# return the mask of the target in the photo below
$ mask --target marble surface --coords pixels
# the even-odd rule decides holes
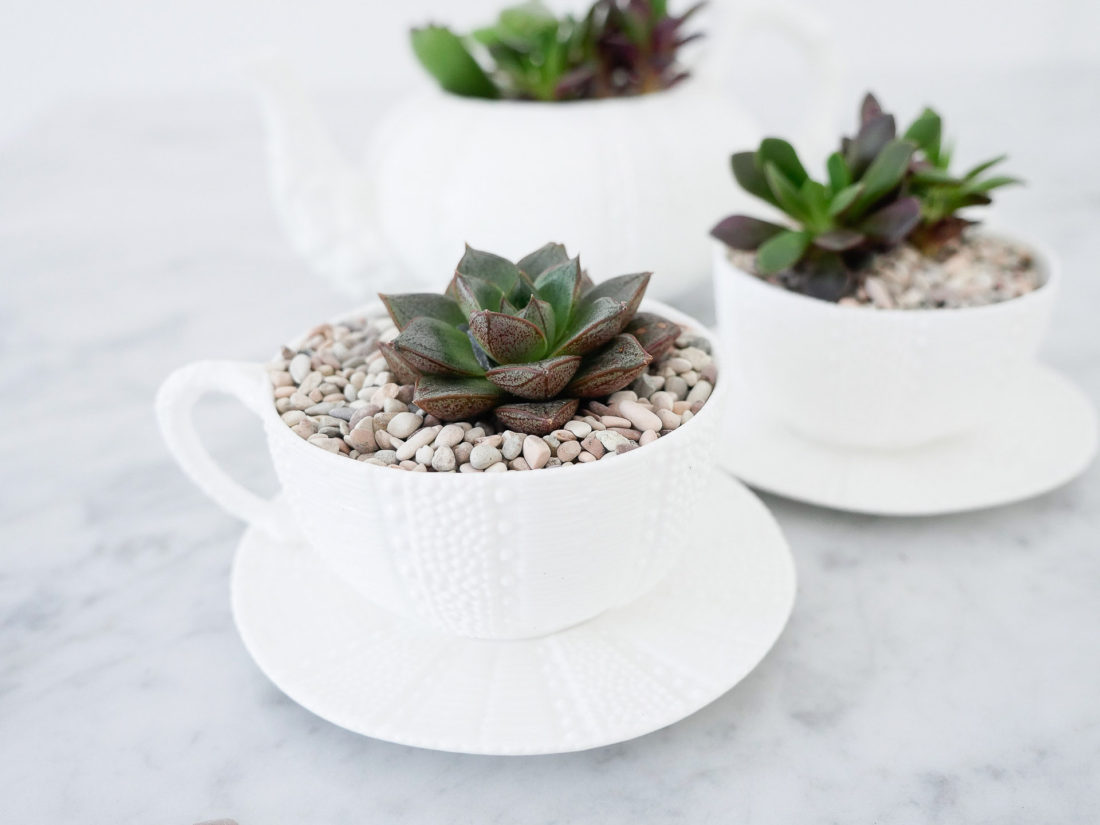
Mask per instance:
[[[258,823],[592,823],[1083,823],[1100,816],[1100,468],[1037,500],[984,512],[931,519],[884,519],[841,514],[767,497],[789,538],[800,570],[800,597],[788,630],[763,664],[732,692],[682,723],[632,742],[572,755],[530,758],[468,757],[416,750],[361,738],[315,718],[275,691],[246,656],[228,614],[228,569],[242,527],[201,496],[174,467],[159,440],[150,406],[157,383],[171,367],[201,357],[258,358],[302,327],[341,308],[341,299],[304,272],[283,242],[266,198],[259,120],[246,98],[103,102],[58,110],[0,149],[0,417],[0,822],[189,823],[223,816]],[[1095,75],[1066,69],[941,78],[901,74],[878,88],[912,110],[925,93],[988,155],[1008,145],[1031,188],[1003,196],[1002,222],[1044,239],[1064,257],[1067,282],[1044,356],[1100,401],[1099,280],[1095,277],[1100,188],[1091,162],[1098,134]],[[274,488],[248,415],[228,402],[210,400],[199,417],[217,454],[261,489]],[[366,130],[371,114],[346,97],[325,102],[349,146]],[[687,309],[707,306],[699,294],[685,299]]]

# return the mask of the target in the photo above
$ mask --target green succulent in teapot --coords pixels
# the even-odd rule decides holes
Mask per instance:
[[[622,275],[594,285],[581,268],[578,257],[570,258],[561,244],[550,243],[515,262],[468,246],[445,293],[380,295],[400,334],[381,349],[398,381],[415,384],[414,404],[443,421],[474,419],[491,411],[503,427],[540,436],[559,428],[575,414],[582,398],[602,398],[628,385],[674,344],[680,327],[654,314],[637,312],[651,273]]]
[[[444,26],[432,25],[414,29],[410,34],[413,51],[422,65],[446,91],[460,96],[555,101],[635,95],[670,88],[688,75],[677,59],[680,48],[700,35],[684,33],[684,27],[701,3],[676,16],[669,13],[666,0],[596,0],[583,16],[557,15],[536,0],[502,10],[495,23],[463,37]]]

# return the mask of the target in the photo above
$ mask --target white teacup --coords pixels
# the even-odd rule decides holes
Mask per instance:
[[[266,368],[256,363],[203,361],[178,369],[162,384],[156,404],[161,427],[172,454],[195,483],[226,510],[278,538],[305,541],[327,565],[372,603],[447,633],[487,639],[527,638],[555,632],[637,599],[658,583],[679,557],[686,527],[697,515],[695,507],[711,467],[725,387],[721,377],[705,407],[686,424],[649,445],[616,457],[562,469],[476,474],[404,472],[355,461],[312,446],[291,431],[276,412]],[[217,466],[199,440],[190,417],[193,403],[209,391],[233,394],[260,418],[282,490],[276,499],[268,501],[242,487]],[[691,318],[655,301],[642,305],[703,336],[704,328]]]
[[[726,365],[738,371],[754,402],[802,436],[825,443],[862,448],[906,448],[974,430],[985,420],[1013,414],[999,403],[1035,362],[1058,288],[1058,270],[1050,257],[1031,248],[1043,275],[1043,284],[1032,293],[997,304],[967,308],[886,310],[844,306],[798,294],[770,284],[730,263],[725,245],[715,243],[713,262],[716,305]]]

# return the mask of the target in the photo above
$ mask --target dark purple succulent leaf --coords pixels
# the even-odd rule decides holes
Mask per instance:
[[[838,252],[852,249],[865,242],[866,236],[856,231],[844,228],[838,228],[814,237],[813,244],[818,247],[826,250]]]
[[[822,252],[808,256],[801,266],[804,277],[800,280],[801,291],[808,296],[828,301],[835,302],[853,292],[856,286],[856,279],[838,254],[829,252]]]
[[[861,127],[873,119],[880,116],[884,113],[880,103],[872,93],[867,92],[861,103],[859,120]]]
[[[659,359],[672,348],[682,332],[679,325],[654,313],[643,312],[637,313],[625,329],[625,333],[633,336],[654,361]]]
[[[569,395],[585,398],[597,398],[604,397],[626,386],[645,371],[653,358],[631,334],[620,334],[613,339],[600,351],[585,359],[565,391]]]
[[[467,244],[462,258],[455,269],[457,273],[480,279],[495,285],[501,292],[506,294],[512,289],[519,274],[519,269],[516,264],[496,254],[480,250],[474,249]]]
[[[495,407],[494,413],[501,426],[510,430],[539,436],[543,436],[563,427],[565,423],[572,419],[579,405],[579,400],[573,399],[558,399],[542,402],[533,402],[511,403]]]
[[[725,218],[711,229],[710,234],[727,245],[735,249],[753,251],[773,236],[788,229],[779,225],[747,216],[736,215]]]
[[[757,154],[757,164],[762,168],[766,169],[768,164],[772,164],[781,174],[797,188],[808,178],[808,174],[790,143],[782,139],[769,137],[761,141]]]
[[[905,140],[894,140],[887,144],[872,162],[860,180],[863,190],[852,206],[848,214],[852,219],[857,219],[887,195],[898,187],[908,170],[909,162],[915,149],[915,144]]]
[[[866,170],[888,143],[896,138],[896,125],[892,115],[880,115],[872,118],[862,126],[856,137],[849,143],[845,152],[845,157],[854,180],[860,180]]]
[[[736,181],[747,192],[771,204],[778,206],[778,203],[773,195],[762,170],[758,164],[755,152],[740,152],[731,155],[731,168]]]
[[[397,353],[417,371],[423,374],[436,374],[474,376],[483,374],[483,369],[476,357],[465,333],[453,326],[433,318],[419,317],[412,320],[392,343]]]
[[[475,418],[493,408],[505,397],[505,393],[493,383],[482,377],[460,377],[433,375],[424,375],[417,383],[413,401],[419,408],[443,421],[465,420]]]
[[[863,220],[859,227],[861,231],[875,240],[892,246],[902,241],[920,222],[921,214],[920,201],[914,197],[906,197],[876,211]]]
[[[604,345],[622,331],[629,322],[633,315],[627,303],[604,296],[584,303],[554,351],[555,355],[584,355]]]
[[[569,259],[565,246],[555,242],[550,242],[520,259],[516,264],[518,268],[533,280],[551,267],[567,263]]]
[[[465,322],[465,317],[456,301],[449,297],[435,293],[412,293],[414,294],[378,295],[398,330],[403,330],[414,317],[431,317],[456,325]]]
[[[548,343],[541,329],[529,320],[514,316],[483,310],[471,315],[469,321],[469,332],[494,361],[500,364],[522,363],[540,359],[545,355]]]
[[[553,398],[559,395],[572,378],[581,362],[580,356],[560,356],[524,364],[503,365],[487,371],[486,377],[499,387],[511,394],[527,400],[545,400]]]
[[[397,384],[410,384],[415,383],[420,374],[418,370],[395,350],[392,343],[383,342],[379,344],[380,350],[390,369]]]
[[[519,312],[518,316],[536,325],[542,332],[547,342],[552,342],[556,340],[556,323],[553,308],[548,302],[536,297],[532,297],[525,308]]]
[[[568,327],[579,296],[581,283],[579,258],[574,258],[548,268],[535,279],[535,285],[538,296],[549,303],[554,310],[556,329],[563,330]]]
[[[618,275],[593,286],[582,295],[584,303],[592,303],[600,298],[607,297],[626,304],[630,314],[636,312],[643,298],[652,274],[648,272]]]
[[[482,310],[500,311],[505,301],[505,295],[495,284],[476,277],[456,273],[451,283],[455,299],[465,318],[469,318],[475,313]]]

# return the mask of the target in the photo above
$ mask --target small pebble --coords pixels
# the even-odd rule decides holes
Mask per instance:
[[[545,466],[551,457],[551,450],[549,445],[542,439],[533,435],[527,435],[524,440],[523,445],[523,456],[530,468],[536,470]]]
[[[406,438],[420,428],[423,419],[419,415],[409,412],[400,412],[395,415],[390,420],[386,428],[391,435],[401,438]]]
[[[470,454],[470,462],[476,469],[483,470],[491,465],[501,461],[502,455],[500,450],[490,444],[483,443],[474,446]]]

